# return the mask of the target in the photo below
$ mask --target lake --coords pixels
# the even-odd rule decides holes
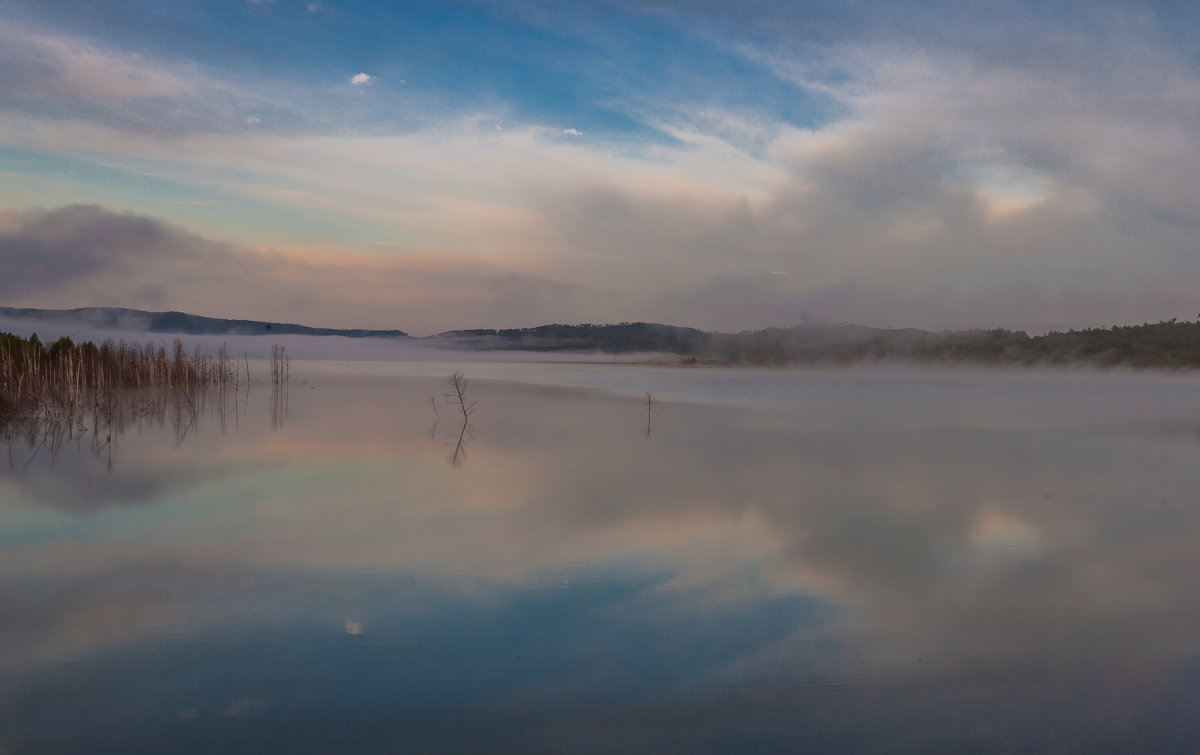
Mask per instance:
[[[521,363],[361,363],[294,361],[285,407],[273,401],[262,363],[250,394],[229,407],[201,406],[197,417],[129,412],[122,426],[53,443],[34,433],[8,437],[0,464],[0,753],[235,752],[1194,752],[1200,737],[1200,375],[1186,374],[880,369],[775,370]],[[444,378],[462,367],[476,408],[466,428]]]

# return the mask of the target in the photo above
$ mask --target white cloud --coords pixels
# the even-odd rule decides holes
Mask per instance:
[[[253,126],[261,123],[261,118],[255,115],[251,115],[246,118],[246,125]]]
[[[562,133],[566,135],[577,136],[581,136],[582,132],[574,128],[567,128],[562,130]]]
[[[355,85],[363,85],[371,81],[373,77],[363,72],[361,72],[350,78],[350,82]]]

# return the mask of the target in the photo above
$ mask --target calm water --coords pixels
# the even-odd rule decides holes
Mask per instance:
[[[465,432],[444,395],[451,365],[295,363],[286,416],[272,416],[269,390],[260,387],[222,421],[206,409],[196,423],[135,419],[109,443],[66,442],[57,450],[13,438],[0,465],[0,753],[100,752],[417,751],[1194,752],[1200,737],[1200,376],[904,371],[762,371],[594,365],[465,364],[478,408]]]

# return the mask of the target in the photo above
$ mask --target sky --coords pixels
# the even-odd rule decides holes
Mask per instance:
[[[457,328],[645,320],[727,331],[811,322],[852,322],[880,327],[1059,329],[1200,318],[1200,5],[1189,3],[1088,0],[929,2],[709,0],[694,2],[365,2],[358,0],[194,0],[188,3],[0,0],[0,305],[52,308],[118,306],[336,327],[398,328],[420,336]]]

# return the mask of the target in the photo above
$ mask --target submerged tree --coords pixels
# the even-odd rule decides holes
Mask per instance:
[[[452,403],[456,403],[462,415],[462,422],[455,448],[450,457],[450,464],[455,467],[461,466],[465,457],[465,439],[470,433],[470,416],[474,413],[477,403],[468,397],[469,382],[461,370],[456,370],[447,377],[446,381],[453,391],[446,394],[446,398]],[[436,407],[434,403],[434,410],[436,416]]]
[[[448,376],[447,383],[453,389],[453,393],[447,394],[448,399],[456,400],[460,408],[465,423],[469,421],[470,415],[474,413],[477,403],[467,397],[469,382],[461,370],[456,370]]]

